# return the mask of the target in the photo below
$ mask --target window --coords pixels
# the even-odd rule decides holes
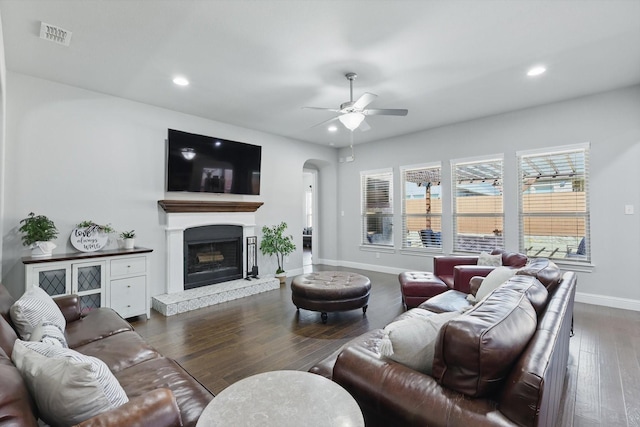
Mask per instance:
[[[520,224],[520,249],[531,257],[543,257],[584,262],[590,262],[589,234],[588,181],[589,149],[588,145],[559,148],[555,151],[518,153],[521,201],[519,206]]]
[[[402,248],[425,248],[442,250],[442,223],[441,170],[441,164],[436,164],[401,168],[401,174],[403,195],[402,208],[403,233]]]
[[[362,217],[362,245],[376,245],[393,246],[393,173],[391,169],[385,169],[385,170],[361,172]]]
[[[503,159],[494,157],[486,160],[476,160],[470,161],[452,160],[453,220],[454,237],[453,248],[455,252],[473,252],[490,251],[497,247],[503,247],[503,225],[504,221],[503,200]]]

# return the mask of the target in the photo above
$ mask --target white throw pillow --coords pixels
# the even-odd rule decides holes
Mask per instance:
[[[391,323],[384,328],[384,335],[380,349],[380,354],[417,371],[430,375],[432,369],[436,340],[441,327],[448,321],[462,314],[458,312],[449,312],[421,317],[408,317]]]
[[[66,321],[58,306],[48,294],[37,285],[33,285],[13,304],[10,310],[10,316],[20,336],[24,340],[29,340],[32,332],[42,321],[45,318],[57,325],[64,332],[66,325]]]
[[[12,353],[12,360],[22,375],[35,401],[42,419],[53,426],[67,426],[77,424],[103,412],[117,407],[127,402],[128,398],[117,380],[109,370],[105,363],[94,357],[83,355],[73,350],[62,348],[39,342],[28,342],[17,340]]]
[[[481,252],[478,257],[477,265],[482,266],[496,266],[494,267],[502,266],[502,255],[500,254],[492,255],[485,252]]]
[[[517,271],[517,269],[506,267],[498,267],[487,275],[481,283],[476,294],[475,299],[478,302],[482,301],[485,298],[495,289],[514,276]]]
[[[38,341],[64,348],[69,348],[64,333],[55,322],[52,322],[47,319],[43,319],[41,323],[34,329],[30,337],[30,341]]]

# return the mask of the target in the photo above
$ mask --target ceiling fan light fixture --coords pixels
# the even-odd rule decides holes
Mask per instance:
[[[365,117],[363,113],[357,112],[352,112],[350,113],[344,114],[338,117],[340,122],[348,129],[352,131],[358,128],[364,119]]]

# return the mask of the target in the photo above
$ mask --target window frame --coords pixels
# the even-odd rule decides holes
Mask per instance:
[[[442,209],[443,195],[441,183],[442,179],[442,161],[436,161],[422,164],[401,166],[400,169],[401,191],[401,208],[402,238],[401,249],[419,252],[432,252],[443,253],[442,234]],[[429,212],[414,214],[409,214],[408,212],[406,188],[407,184],[407,172],[420,170],[431,171],[436,171],[438,180],[436,185],[440,188],[439,192],[440,196],[440,213]],[[410,217],[419,220],[424,218],[425,224],[430,223],[434,220],[440,224],[439,230],[434,233],[434,229],[429,229],[432,233],[427,237],[423,236],[421,232],[418,236],[420,246],[408,240],[407,224]],[[431,183],[426,187],[429,192],[433,184]]]
[[[584,265],[591,265],[592,261],[591,245],[590,208],[590,142],[577,144],[548,147],[532,150],[525,150],[516,152],[516,159],[518,174],[518,222],[519,226],[518,237],[520,251],[531,257],[539,256],[548,258],[556,262]],[[583,155],[584,170],[581,183],[577,184],[583,187],[585,213],[573,212],[560,212],[556,211],[525,213],[524,209],[525,203],[524,199],[525,193],[523,189],[526,184],[522,164],[524,158],[539,157],[578,153]],[[525,233],[525,218],[544,218],[546,217],[563,218],[583,218],[584,234],[579,242],[578,239],[579,235],[573,236],[560,236],[569,239],[573,237],[574,241],[566,245],[566,250],[562,252],[555,248],[553,253],[537,253],[528,250]],[[556,256],[559,252],[565,256]],[[567,175],[567,179],[575,177]],[[584,256],[578,253],[584,251]],[[556,178],[558,174],[552,177]]]
[[[394,209],[393,186],[394,177],[393,168],[383,168],[374,170],[360,171],[361,220],[360,237],[360,245],[364,247],[371,247],[394,248],[394,233],[393,229],[394,217]],[[373,208],[381,210],[381,212],[368,212],[372,208],[367,206],[367,199],[369,199],[369,195],[366,179],[373,179],[377,178],[388,182],[387,201],[388,206],[381,208]],[[374,241],[375,234],[369,235],[369,219],[374,219],[380,224],[383,237],[385,233],[385,222],[389,227],[390,236],[383,241]]]
[[[454,253],[465,253],[476,254],[482,252],[489,252],[496,247],[504,248],[505,240],[504,226],[505,222],[504,193],[504,176],[505,162],[504,153],[468,158],[454,159],[450,160],[451,174],[452,244]],[[470,186],[476,180],[480,180],[480,183],[499,188],[500,206],[497,212],[484,212],[462,213],[458,212],[458,188],[466,180]],[[499,221],[502,225],[502,229],[495,228],[490,234],[486,233],[474,237],[473,234],[466,233],[468,240],[464,241],[464,234],[457,231],[461,228],[460,223],[461,218],[476,219],[480,220],[484,218],[489,219],[493,218],[494,225]],[[499,176],[489,176],[489,171],[485,177],[480,175],[476,178],[468,178],[472,175],[462,175],[459,171],[460,166],[491,164],[499,162]]]

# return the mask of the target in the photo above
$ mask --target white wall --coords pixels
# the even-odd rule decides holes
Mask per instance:
[[[300,250],[290,256],[285,268],[293,272],[302,268],[302,258],[303,166],[309,159],[319,168],[320,186],[335,190],[337,150],[220,123],[15,73],[9,72],[7,76],[7,129],[6,156],[3,167],[8,181],[3,190],[5,208],[2,214],[3,282],[16,297],[23,292],[23,266],[19,258],[27,255],[17,232],[19,221],[31,211],[49,216],[56,224],[60,231],[55,252],[73,251],[67,239],[75,225],[82,220],[109,223],[118,230],[137,230],[136,245],[154,248],[151,258],[151,286],[152,296],[165,291],[165,233],[163,227],[164,213],[156,201],[167,198],[180,198],[180,194],[165,194],[165,141],[168,128],[242,141],[262,146],[261,196],[245,196],[196,195],[198,199],[263,201],[264,205],[256,211],[257,229],[286,220]],[[275,259],[262,259],[260,254],[258,261],[261,274],[276,272]],[[329,220],[324,228],[328,236],[336,236],[335,221]],[[335,200],[326,202],[327,209],[335,209]],[[333,249],[327,249],[328,256],[333,256]]]
[[[338,217],[339,252],[337,262],[342,265],[394,272],[413,269],[430,270],[433,266],[431,257],[400,254],[401,236],[400,215],[401,209],[399,167],[441,160],[443,167],[443,195],[450,194],[450,160],[499,153],[505,154],[505,245],[508,250],[518,250],[516,151],[591,142],[591,244],[593,268],[579,274],[578,293],[582,301],[640,310],[640,289],[635,261],[640,259],[640,167],[640,85],[624,89],[442,127],[386,141],[355,146],[355,162],[338,164],[340,188],[338,210],[344,210],[345,216]],[[394,167],[395,244],[397,249],[390,253],[380,252],[378,259],[375,252],[360,249],[360,218],[359,171]],[[444,252],[451,253],[451,199],[443,205]],[[624,207],[627,203],[635,206],[635,215],[624,215]],[[342,149],[340,156],[351,155],[348,149]]]
[[[0,14],[0,190],[4,190],[5,173],[5,169],[4,165],[5,161],[5,135],[6,113],[6,65],[4,49],[2,22],[1,15]],[[0,218],[3,218],[4,204],[4,191],[0,191]],[[3,221],[0,221],[0,242],[3,235]],[[0,244],[0,261],[2,258],[3,253],[2,249],[2,245]],[[2,265],[0,262],[0,277],[2,277]]]

